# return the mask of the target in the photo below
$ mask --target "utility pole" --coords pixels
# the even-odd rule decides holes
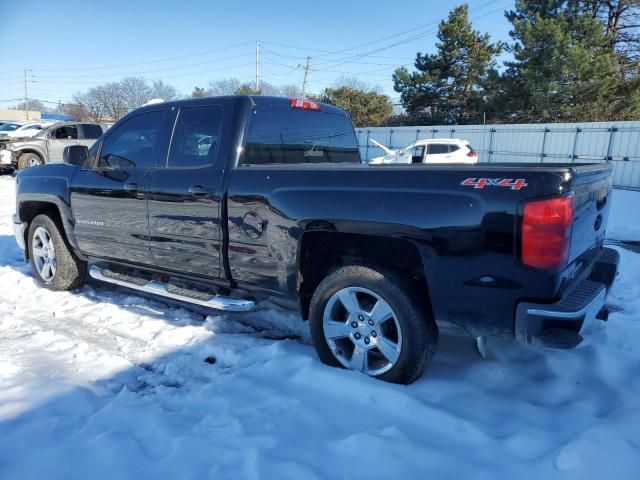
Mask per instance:
[[[24,101],[25,119],[29,121],[29,114],[28,97],[27,76],[27,69],[25,69],[24,72]]]
[[[259,93],[260,91],[259,72],[259,60],[260,46],[259,41],[256,41],[256,49],[255,70],[255,87],[256,93],[260,94]]]
[[[310,69],[310,63],[311,57],[307,55],[306,62],[304,69],[304,75],[301,95],[302,99],[306,99],[306,89],[307,83],[308,73]]]

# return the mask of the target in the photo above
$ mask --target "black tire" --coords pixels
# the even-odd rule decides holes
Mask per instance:
[[[29,226],[28,239],[29,258],[35,279],[39,286],[56,291],[70,290],[79,287],[84,283],[86,275],[86,263],[77,258],[73,252],[64,235],[62,226],[47,215],[42,214],[35,217]],[[55,272],[51,278],[44,278],[36,264],[37,260],[34,256],[34,244],[41,244],[38,238],[34,238],[39,227],[48,233],[53,244],[55,257]]]
[[[376,267],[354,266],[341,267],[329,275],[319,284],[311,300],[309,317],[311,337],[318,355],[323,363],[333,366],[346,368],[332,351],[325,337],[323,319],[328,302],[337,292],[350,287],[363,288],[375,293],[390,306],[401,329],[400,353],[398,359],[390,369],[378,375],[371,375],[376,378],[393,383],[410,384],[420,376],[435,353],[438,340],[438,329],[425,301],[421,300],[419,295],[426,295],[426,292],[417,293],[398,276]]]
[[[30,166],[35,166],[35,164],[43,166],[44,162],[40,156],[34,153],[22,153],[18,158],[18,162],[17,166],[19,170],[21,170]]]

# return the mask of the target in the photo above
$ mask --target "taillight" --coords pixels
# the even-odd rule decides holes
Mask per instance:
[[[574,196],[570,195],[543,200],[529,202],[525,204],[522,222],[521,243],[521,258],[523,263],[532,267],[546,269],[556,269],[566,265],[568,259],[570,246]]]
[[[314,102],[305,100],[297,99],[289,99],[291,108],[296,108],[305,110],[309,110],[320,111],[320,105],[318,102]]]
[[[477,157],[477,153],[473,150],[470,150],[467,154],[466,156],[468,157],[475,158]]]

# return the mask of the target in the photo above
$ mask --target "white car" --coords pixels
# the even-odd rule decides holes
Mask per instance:
[[[448,138],[441,138],[439,139],[429,139],[419,140],[412,143],[400,151],[390,149],[376,141],[372,139],[370,141],[384,151],[385,155],[371,159],[368,164],[410,164],[414,163],[437,164],[459,163],[468,164],[475,164],[478,160],[478,156],[467,140]]]
[[[0,138],[25,138],[30,137],[36,134],[53,123],[54,122],[40,121],[32,121],[23,123],[13,122],[9,122],[0,126]]]

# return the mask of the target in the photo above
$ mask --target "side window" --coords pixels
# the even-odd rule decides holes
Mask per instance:
[[[77,139],[78,137],[77,127],[74,125],[66,125],[68,126],[63,126],[56,129],[52,132],[51,138],[61,140],[73,139]]]
[[[446,144],[439,144],[433,143],[435,144],[429,144],[428,147],[428,153],[429,155],[436,154],[444,154],[448,153],[448,145]]]
[[[102,129],[100,125],[90,124],[81,124],[84,139],[98,139],[103,133]]]
[[[321,111],[315,111],[284,107],[259,106],[252,111],[247,134],[244,155],[242,161],[243,165],[326,163],[360,163],[360,155],[354,130],[350,118],[344,115]]]
[[[164,113],[162,110],[146,112],[133,116],[115,128],[103,141],[102,146],[96,167],[100,169],[135,169],[150,168],[154,166],[154,153]]]
[[[456,151],[460,149],[460,146],[454,144],[450,144],[449,147],[449,153],[455,152]]]
[[[223,107],[216,105],[184,107],[179,110],[170,147],[167,168],[178,168],[199,167],[214,164],[223,114]]]

